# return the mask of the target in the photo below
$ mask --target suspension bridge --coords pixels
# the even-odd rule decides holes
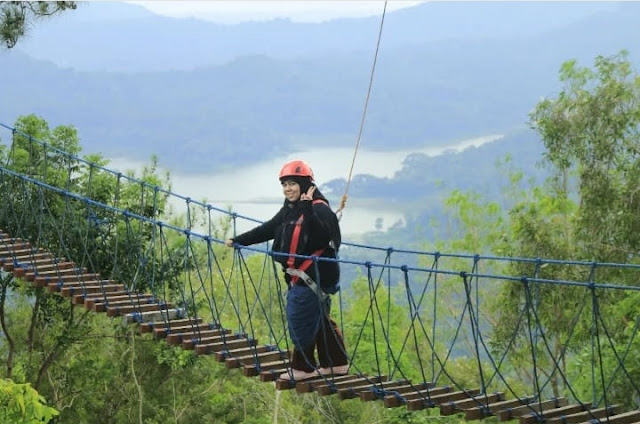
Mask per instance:
[[[172,192],[152,183],[94,164],[2,123],[12,133],[0,171],[0,263],[3,274],[50,294],[67,298],[73,305],[118,319],[161,342],[215,358],[229,368],[237,368],[247,377],[275,383],[275,389],[383,403],[386,408],[405,407],[412,411],[437,407],[442,415],[463,414],[468,421],[493,416],[502,421],[576,423],[640,423],[640,385],[637,349],[640,318],[616,315],[616,301],[638,298],[640,266],[635,265],[406,250],[344,242],[338,260],[343,271],[342,290],[335,295],[332,313],[346,338],[349,372],[345,375],[322,375],[303,381],[280,380],[277,376],[287,371],[291,349],[282,300],[287,287],[267,245],[229,249],[223,242],[243,219],[255,225],[258,221]],[[359,322],[345,322],[343,312],[360,304]],[[176,209],[183,219],[169,218],[169,209]]]

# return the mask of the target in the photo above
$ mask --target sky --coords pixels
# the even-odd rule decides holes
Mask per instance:
[[[157,14],[178,18],[192,17],[215,22],[230,24],[249,21],[260,21],[281,18],[287,18],[297,22],[319,22],[331,19],[351,17],[362,17],[380,15],[384,9],[384,0],[362,0],[353,1],[347,0],[334,0],[330,1],[312,0],[269,1],[259,0],[248,1],[240,0],[215,0],[213,1],[129,1],[128,3],[138,4]],[[413,6],[423,2],[421,1],[389,0],[387,4],[387,12]]]

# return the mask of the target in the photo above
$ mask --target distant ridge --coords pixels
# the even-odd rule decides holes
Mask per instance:
[[[187,18],[178,19],[155,15],[141,6],[122,2],[100,2],[83,2],[76,11],[38,24],[18,48],[35,58],[51,61],[61,66],[82,70],[138,72],[189,69],[225,63],[239,56],[258,54],[288,60],[355,51],[371,51],[378,32],[379,17],[341,19],[315,24],[297,23],[284,19],[228,25]],[[389,13],[385,23],[383,50],[403,45],[456,39],[475,40],[488,38],[523,37],[538,35],[605,11],[613,11],[620,7],[620,3],[610,2],[439,2],[435,1]]]
[[[154,152],[167,167],[183,172],[200,173],[211,169],[276,157],[304,143],[352,147],[360,119],[370,71],[373,45],[369,42],[367,50],[334,50],[320,54],[311,50],[303,57],[283,59],[260,53],[242,53],[242,48],[232,49],[234,57],[220,65],[204,65],[189,71],[118,73],[105,70],[88,72],[54,65],[51,61],[35,60],[19,50],[0,52],[0,76],[3,82],[0,121],[11,125],[19,115],[37,113],[54,125],[71,124],[77,127],[87,153],[100,152],[107,156],[145,160]],[[363,146],[374,149],[405,149],[446,145],[452,141],[494,134],[505,134],[526,124],[528,114],[541,97],[552,95],[559,89],[558,70],[563,61],[574,58],[583,66],[591,66],[596,55],[609,55],[628,48],[633,63],[640,63],[640,51],[634,48],[640,37],[640,3],[634,3],[599,12],[538,35],[484,39],[459,39],[391,45],[383,40],[363,135]],[[94,49],[94,54],[115,66],[127,64],[127,55],[109,56],[109,50]],[[104,25],[106,43],[122,36],[121,28],[130,24],[119,20],[117,25]],[[164,46],[163,60],[169,64],[176,63],[189,52]],[[137,52],[142,58],[150,49],[143,48],[148,41],[138,40]],[[257,31],[255,46],[265,45],[265,37]],[[236,31],[258,28],[250,24],[234,26]],[[327,27],[304,26],[324,34]],[[133,46],[134,40],[114,47]],[[90,40],[78,32],[73,37]],[[318,36],[318,45],[328,41]],[[159,18],[164,22],[175,22],[168,18]],[[37,38],[44,45],[49,40]],[[176,36],[176,44],[184,40]]]

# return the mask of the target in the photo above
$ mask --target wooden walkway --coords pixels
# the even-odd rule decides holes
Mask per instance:
[[[152,333],[155,339],[188,350],[193,350],[200,355],[214,355],[217,362],[224,362],[226,367],[241,369],[246,377],[255,377],[264,382],[274,382],[277,390],[295,389],[299,393],[316,393],[321,396],[336,395],[341,399],[360,398],[362,402],[380,401],[388,408],[405,406],[412,411],[438,407],[441,415],[464,414],[465,420],[475,420],[494,415],[500,421],[519,420],[520,424],[549,423],[581,423],[640,424],[640,410],[623,412],[616,406],[593,408],[589,405],[571,404],[564,398],[541,401],[533,398],[507,399],[503,392],[483,393],[476,389],[455,391],[450,387],[437,387],[429,382],[414,383],[404,380],[390,381],[384,376],[351,375],[316,378],[299,382],[278,380],[278,376],[288,370],[289,352],[280,350],[275,346],[262,345],[242,334],[232,334],[229,330],[194,319],[183,318],[182,311],[169,304],[156,300],[152,294],[131,292],[122,284],[115,281],[102,279],[100,275],[91,273],[64,258],[57,258],[48,252],[34,247],[28,242],[0,231],[0,265],[3,271],[13,273],[14,277],[23,279],[26,283],[70,299],[73,304],[110,317],[121,317],[127,324],[136,325],[141,333]]]

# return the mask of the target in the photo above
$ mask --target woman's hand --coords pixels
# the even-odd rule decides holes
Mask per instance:
[[[228,239],[225,241],[225,245],[228,247],[233,247],[233,243],[234,243],[233,239]]]
[[[301,201],[309,201],[313,199],[313,193],[315,192],[316,188],[316,186],[311,186],[306,193],[303,193],[300,198]]]

